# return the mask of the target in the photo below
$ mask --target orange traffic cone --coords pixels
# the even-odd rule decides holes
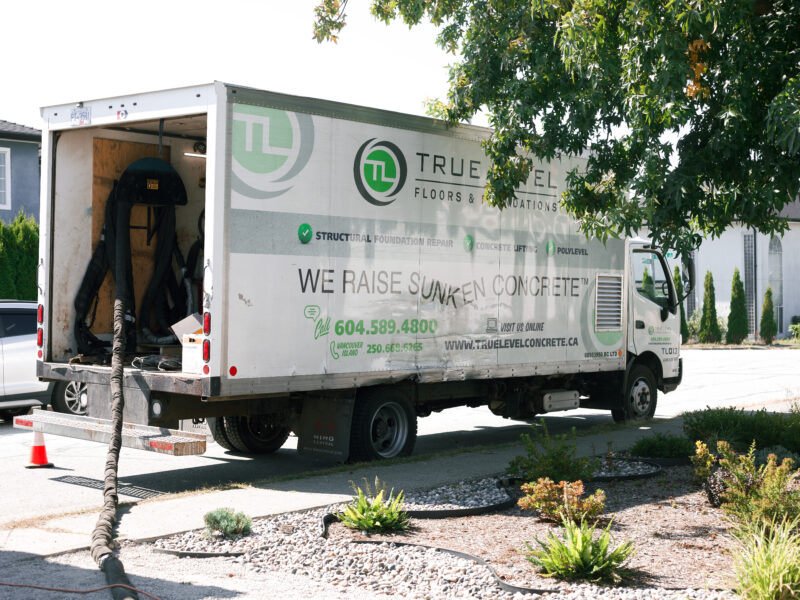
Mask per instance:
[[[43,433],[38,431],[34,431],[34,440],[31,452],[30,464],[25,467],[28,468],[50,468],[54,466],[52,463],[48,462]]]

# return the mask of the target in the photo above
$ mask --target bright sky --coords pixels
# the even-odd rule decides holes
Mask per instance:
[[[41,128],[39,107],[205,83],[215,80],[284,93],[302,95],[415,114],[425,114],[424,99],[446,96],[448,64],[456,59],[435,46],[435,28],[428,24],[410,30],[400,22],[387,27],[370,16],[368,0],[349,0],[348,21],[338,44],[326,43],[320,45],[311,39],[315,0],[140,0],[123,3],[112,0],[4,0],[0,52],[3,62],[0,96],[0,119]]]

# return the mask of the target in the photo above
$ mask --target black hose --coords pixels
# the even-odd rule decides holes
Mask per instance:
[[[118,501],[117,486],[118,465],[123,421],[124,397],[123,392],[124,360],[126,337],[126,313],[125,300],[127,296],[132,295],[126,276],[126,265],[130,262],[124,259],[129,255],[129,241],[128,220],[119,217],[130,212],[130,204],[122,201],[117,208],[117,217],[115,221],[115,257],[114,270],[116,286],[116,296],[114,304],[114,331],[112,348],[110,386],[112,395],[112,430],[105,465],[103,495],[103,507],[91,536],[90,552],[93,558],[104,573],[109,584],[121,583],[130,585],[121,563],[113,554],[112,545],[114,529],[117,522],[116,510]],[[138,599],[138,595],[122,588],[112,588],[112,595],[115,600],[126,599]]]

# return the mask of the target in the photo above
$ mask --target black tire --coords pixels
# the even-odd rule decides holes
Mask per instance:
[[[417,417],[414,407],[405,395],[398,391],[388,390],[373,391],[356,399],[352,421],[350,452],[350,461],[368,461],[392,458],[411,455],[417,435]]]
[[[60,382],[56,384],[53,395],[52,404],[53,409],[62,413],[74,415],[86,415],[87,409],[86,397],[87,387],[84,382],[70,381],[68,382]]]
[[[280,423],[276,423],[265,415],[256,415],[248,417],[238,416],[224,418],[225,424],[225,431],[230,442],[236,449],[242,452],[261,454],[273,453],[280,449],[289,437],[290,428]]]
[[[230,451],[236,451],[236,448],[231,444],[224,427],[224,419],[221,417],[218,418],[214,417],[210,417],[206,419],[208,427],[212,434],[214,441],[223,448]]]
[[[634,365],[629,374],[622,409],[612,409],[612,417],[616,422],[641,421],[652,419],[656,410],[657,400],[657,390],[655,378],[650,369],[643,365]]]

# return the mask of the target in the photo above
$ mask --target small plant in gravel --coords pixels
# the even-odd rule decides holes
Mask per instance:
[[[408,529],[410,521],[408,515],[402,509],[404,501],[402,490],[394,497],[394,488],[386,494],[386,485],[376,477],[373,491],[365,480],[366,493],[359,487],[352,483],[355,494],[354,498],[341,512],[336,514],[337,518],[348,528],[369,532],[397,531]]]
[[[252,527],[252,519],[242,512],[236,512],[230,508],[220,508],[204,514],[204,520],[206,527],[206,534],[210,537],[216,534],[219,534],[227,538],[237,538],[250,534]]]
[[[548,478],[554,481],[575,481],[591,479],[598,465],[598,460],[586,457],[577,457],[577,437],[576,430],[573,426],[570,435],[564,434],[554,436],[550,435],[543,418],[540,422],[541,431],[533,426],[533,437],[528,434],[522,434],[521,438],[525,447],[526,456],[518,456],[511,460],[506,472],[513,477],[517,477],[527,482],[533,482],[541,478]]]
[[[734,555],[735,590],[743,600],[786,600],[800,598],[800,521],[795,519],[769,523],[749,524],[739,528],[734,532],[738,547]]]
[[[613,549],[610,549],[611,540],[609,531],[611,523],[595,538],[595,525],[590,527],[584,520],[577,524],[569,519],[563,518],[563,539],[550,532],[544,542],[535,537],[538,548],[533,547],[527,542],[527,559],[543,571],[543,576],[569,580],[585,580],[593,582],[606,582],[617,583],[631,572],[625,565],[634,552],[632,541],[627,541]]]
[[[639,439],[629,450],[629,455],[634,456],[656,458],[687,458],[691,456],[694,451],[694,444],[687,437],[678,435],[661,433],[656,433],[655,435]]]
[[[594,494],[583,499],[584,487],[582,481],[570,482],[562,481],[556,484],[548,478],[540,478],[537,482],[524,484],[520,487],[525,495],[518,500],[518,506],[524,510],[535,510],[543,518],[558,522],[566,517],[576,522],[584,520],[595,520],[603,511],[605,504],[605,494],[603,490],[596,490]]]

